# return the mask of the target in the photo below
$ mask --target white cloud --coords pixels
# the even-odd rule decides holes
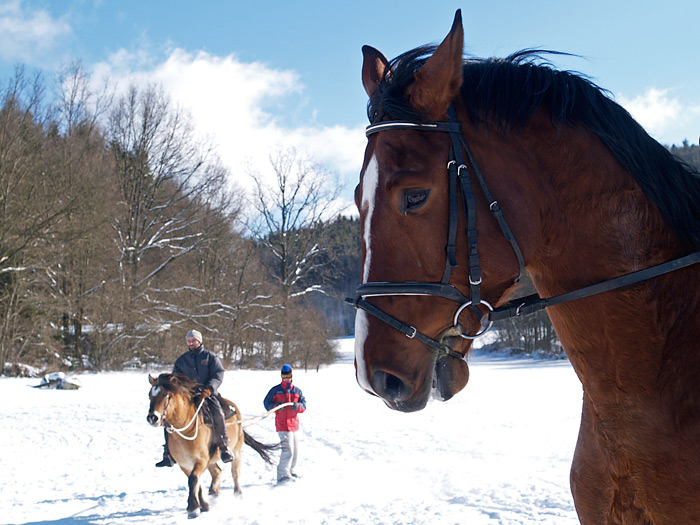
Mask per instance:
[[[667,145],[674,144],[680,145],[686,138],[692,143],[696,141],[700,131],[700,106],[686,106],[677,98],[671,97],[669,89],[661,89],[651,88],[631,99],[624,96],[619,96],[618,100],[647,131],[651,135],[660,142]]]
[[[307,155],[347,181],[343,195],[348,202],[361,164],[365,143],[362,127],[352,129],[340,126],[325,127],[313,122],[313,108],[309,109],[308,124],[293,128],[283,124],[283,119],[275,111],[298,100],[301,106],[304,89],[298,74],[294,71],[273,69],[261,63],[244,63],[232,55],[220,57],[204,52],[191,53],[175,48],[164,62],[154,64],[146,54],[121,51],[114,54],[107,62],[96,65],[92,74],[95,81],[108,76],[123,89],[130,84],[143,85],[154,82],[160,84],[172,99],[190,112],[199,132],[213,141],[222,160],[231,170],[234,180],[244,187],[252,186],[245,167],[250,165],[263,174],[269,169],[269,155],[278,148],[293,147]]]
[[[70,34],[72,30],[65,17],[55,19],[47,12],[41,9],[31,10],[23,8],[21,0],[9,0],[0,3],[0,55],[3,59],[20,61],[35,65],[46,59],[46,52],[55,48],[57,40],[66,35]]]

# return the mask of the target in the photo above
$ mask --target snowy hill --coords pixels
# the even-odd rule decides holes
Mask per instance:
[[[567,361],[475,357],[470,360],[470,381],[465,390],[447,403],[432,403],[422,412],[407,414],[392,412],[380,401],[362,392],[355,383],[351,339],[341,340],[342,359],[317,373],[295,370],[295,384],[303,390],[309,409],[301,416],[299,481],[286,486],[274,487],[275,471],[246,446],[241,478],[243,497],[234,498],[230,472],[224,472],[221,497],[193,523],[293,524],[571,524],[578,523],[568,485],[568,474],[578,429],[582,390]],[[178,469],[156,469],[153,465],[162,456],[162,431],[146,424],[149,386],[146,372],[83,374],[81,390],[65,391],[34,389],[37,379],[0,378],[0,419],[4,424],[0,437],[0,491],[3,501],[0,523],[25,524],[163,524],[186,523],[186,476]],[[263,413],[263,395],[280,379],[277,371],[228,371],[220,391],[237,403],[246,417]],[[247,430],[261,442],[277,442],[272,417]]]

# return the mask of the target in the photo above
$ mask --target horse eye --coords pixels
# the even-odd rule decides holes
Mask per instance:
[[[406,190],[404,194],[404,200],[401,212],[415,211],[424,205],[427,200],[430,190],[425,190],[422,189],[418,190]]]

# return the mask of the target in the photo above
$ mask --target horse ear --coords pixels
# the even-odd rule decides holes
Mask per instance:
[[[462,24],[461,10],[457,10],[451,30],[433,54],[416,74],[416,79],[407,92],[412,106],[436,120],[443,118],[452,100],[456,97],[463,82],[462,78],[464,35]]]
[[[149,381],[152,386],[155,386],[156,382],[157,381],[155,377],[154,377],[150,374],[147,376],[149,377]]]
[[[377,88],[382,79],[389,62],[381,52],[370,46],[363,46],[362,51],[364,59],[362,70],[362,82],[367,94],[370,98]]]

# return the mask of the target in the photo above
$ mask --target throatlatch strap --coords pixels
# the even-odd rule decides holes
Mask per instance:
[[[493,321],[514,317],[531,314],[544,308],[587,297],[608,291],[612,291],[630,285],[639,283],[670,272],[700,263],[700,251],[657,265],[624,275],[569,292],[564,293],[548,298],[540,298],[538,294],[534,294],[511,301],[489,313],[489,319]]]

